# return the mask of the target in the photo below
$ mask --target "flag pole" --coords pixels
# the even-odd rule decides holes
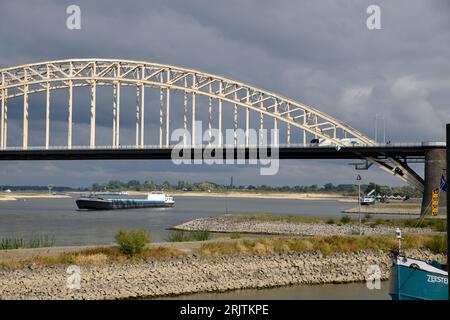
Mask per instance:
[[[449,148],[450,140],[450,124],[446,124],[446,149],[447,153],[446,158],[446,164],[447,170],[446,174],[447,178],[447,184],[450,183],[450,167],[449,163],[450,155],[450,146]],[[447,188],[447,247],[447,269],[448,271],[450,265],[449,262],[449,254],[448,249],[450,246],[450,240],[448,228],[448,223],[450,216],[450,196],[448,195],[449,191],[448,193],[449,188]],[[450,286],[449,288],[449,300],[450,298]]]

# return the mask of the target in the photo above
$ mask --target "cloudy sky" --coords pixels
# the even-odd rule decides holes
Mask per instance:
[[[248,83],[310,105],[343,121],[373,138],[376,114],[385,118],[387,139],[393,142],[444,141],[444,124],[450,121],[450,1],[349,1],[288,1],[241,0],[213,1],[180,0],[142,1],[4,1],[0,2],[0,68],[54,59],[99,57],[150,61],[196,69]],[[356,172],[346,161],[330,160],[326,161],[282,161],[278,175],[261,177],[257,166],[176,166],[167,161],[93,161],[1,162],[0,184],[49,184],[79,186],[112,179],[168,180],[173,182],[182,179],[193,181],[208,180],[226,184],[232,174],[237,184],[266,184],[283,185],[337,183],[353,183]],[[73,3],[81,7],[81,30],[66,29],[66,8]],[[370,30],[366,27],[367,7],[375,3],[381,7],[381,30]],[[364,180],[401,186],[400,181],[375,168],[363,173]],[[10,141],[14,144],[14,136],[18,136],[21,116],[19,103],[12,102],[10,108]],[[32,133],[42,127],[42,102],[35,100],[36,120],[30,124]],[[75,131],[80,140],[87,136],[87,116],[79,115]],[[125,119],[123,130],[132,136],[133,123]],[[109,131],[105,120],[104,129],[100,123],[98,134]],[[63,119],[65,114],[61,108],[54,113]],[[37,133],[31,136],[31,143],[41,135]],[[106,109],[107,101],[99,101]]]

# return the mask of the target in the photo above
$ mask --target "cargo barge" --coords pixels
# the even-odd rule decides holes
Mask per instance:
[[[94,195],[83,197],[76,199],[76,203],[79,209],[86,210],[102,210],[125,209],[139,208],[160,207],[170,207],[174,206],[174,202],[173,197],[169,196],[162,192],[155,192],[148,194],[146,199],[141,199],[113,198],[107,199]]]

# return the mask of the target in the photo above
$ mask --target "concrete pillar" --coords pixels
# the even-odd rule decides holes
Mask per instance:
[[[432,189],[440,189],[441,178],[442,174],[446,175],[446,149],[431,149],[426,151],[425,156],[425,185],[421,212],[422,214],[431,215],[431,211]],[[438,215],[444,215],[446,211],[447,192],[440,191],[439,204],[439,211]]]

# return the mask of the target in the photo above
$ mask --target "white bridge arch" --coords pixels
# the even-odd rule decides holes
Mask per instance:
[[[242,107],[245,111],[245,133],[250,127],[250,112],[255,113],[260,121],[260,128],[264,128],[264,117],[273,120],[273,128],[277,128],[281,122],[286,126],[286,145],[291,144],[291,128],[298,128],[302,133],[303,144],[307,144],[310,137],[325,139],[334,145],[345,147],[344,138],[356,139],[365,146],[375,146],[377,143],[352,127],[314,108],[267,91],[233,80],[195,70],[147,62],[110,59],[67,59],[69,60],[48,61],[0,69],[1,118],[0,149],[7,150],[8,124],[8,99],[23,97],[23,122],[22,147],[25,151],[28,147],[28,130],[29,96],[36,93],[46,93],[45,144],[41,148],[46,149],[50,148],[50,133],[51,91],[62,89],[68,90],[68,117],[67,148],[72,148],[73,96],[73,88],[90,87],[90,148],[96,148],[96,86],[113,86],[113,114],[112,147],[120,147],[120,90],[122,86],[134,86],[136,90],[136,113],[136,127],[135,146],[139,148],[145,147],[145,92],[146,88],[159,89],[159,147],[169,147],[170,125],[171,92],[181,92],[184,96],[183,108],[184,112],[183,122],[184,128],[188,129],[188,115],[190,115],[192,141],[195,141],[196,97],[203,96],[209,98],[209,128],[213,128],[212,109],[218,108],[217,128],[221,131],[227,127],[223,125],[222,110],[224,106],[233,108],[233,121],[228,128],[238,129],[237,109]],[[366,158],[389,172],[396,174],[395,168],[403,169],[404,174],[397,175],[423,192],[423,181],[408,166],[397,159],[389,158],[384,161],[372,158]],[[248,134],[245,144],[248,146]]]

